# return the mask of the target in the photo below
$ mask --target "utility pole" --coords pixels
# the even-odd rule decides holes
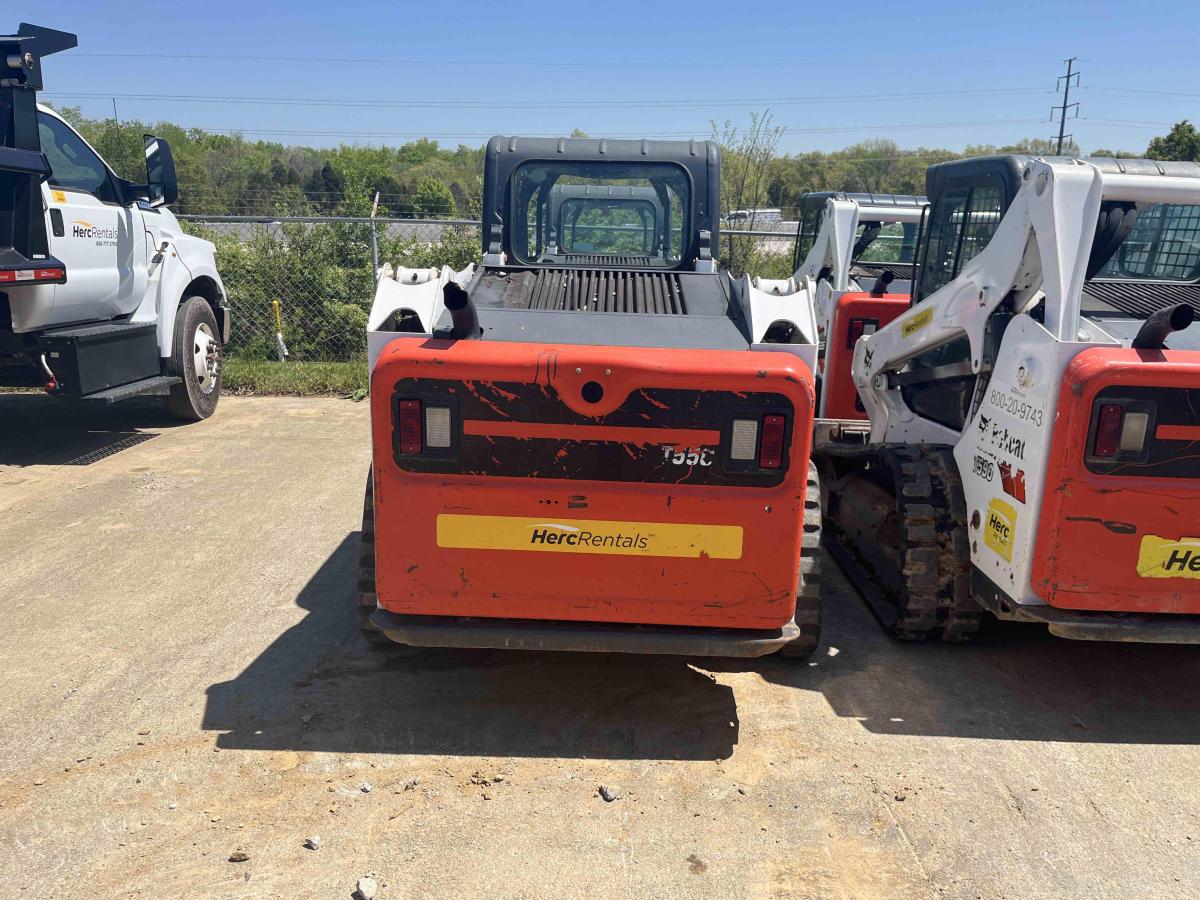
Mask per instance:
[[[1077,59],[1075,56],[1066,60],[1067,70],[1066,74],[1058,77],[1056,85],[1056,91],[1061,84],[1063,92],[1063,101],[1061,105],[1052,107],[1052,111],[1058,111],[1060,120],[1057,141],[1056,155],[1061,155],[1065,137],[1070,139],[1073,135],[1065,133],[1065,123],[1069,109],[1074,108],[1078,117],[1079,102],[1069,103],[1069,92],[1073,79],[1076,86],[1078,86],[1080,73],[1072,68]]]

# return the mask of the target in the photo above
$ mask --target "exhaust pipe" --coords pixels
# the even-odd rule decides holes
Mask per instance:
[[[1159,309],[1146,319],[1132,343],[1132,348],[1140,350],[1160,350],[1164,348],[1166,339],[1170,334],[1187,328],[1195,319],[1195,311],[1189,304],[1185,303]]]
[[[894,273],[889,269],[885,269],[877,279],[874,286],[870,292],[871,297],[882,297],[886,293],[888,288],[895,278]]]
[[[452,326],[449,335],[452,339],[477,339],[482,335],[476,310],[466,289],[451,280],[443,288],[443,302],[451,317]]]

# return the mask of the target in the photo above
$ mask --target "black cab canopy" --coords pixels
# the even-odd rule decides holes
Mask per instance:
[[[506,254],[510,265],[591,265],[684,270],[693,269],[698,259],[709,259],[719,237],[720,153],[713,141],[667,141],[495,136],[486,145],[482,239],[485,255]],[[635,237],[636,249],[625,253],[623,243],[599,242],[600,251],[569,253],[547,237],[560,229],[557,214],[565,197],[589,186],[599,193],[626,194],[625,199],[653,202],[592,205],[593,210],[621,210],[638,219],[627,222],[618,216],[603,217],[597,214],[585,222],[593,234],[612,237],[626,231]],[[654,235],[647,239],[643,233],[645,212],[655,214]]]

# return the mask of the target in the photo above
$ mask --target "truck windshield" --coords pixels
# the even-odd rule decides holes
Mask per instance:
[[[1140,210],[1131,231],[1096,277],[1124,280],[1196,281],[1200,276],[1200,205],[1157,204]]]
[[[521,263],[604,264],[673,267],[683,260],[690,196],[687,171],[673,164],[634,164],[595,162],[532,162],[521,166],[513,175],[512,194],[515,214],[514,249]]]

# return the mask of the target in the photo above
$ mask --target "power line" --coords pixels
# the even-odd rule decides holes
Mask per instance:
[[[1122,87],[1112,88],[1100,86],[1098,87],[1084,86],[1079,89],[1093,93],[1113,94],[1120,95],[1153,96],[1171,98],[1200,99],[1200,94],[1195,93],[1177,92]]]
[[[1121,127],[1134,127],[1145,128],[1149,127],[1160,128],[1167,128],[1171,127],[1176,123],[1170,122],[1139,120],[1110,119],[1106,118],[1088,117],[1081,117],[1082,121],[1094,122]]]
[[[72,99],[108,99],[113,97],[136,102],[175,102],[253,105],[332,106],[347,108],[369,108],[540,109],[608,109],[682,107],[767,106],[856,101],[892,101],[908,99],[929,99],[949,96],[1012,95],[1050,92],[1040,88],[1017,88],[1013,89],[956,90],[787,97],[736,98],[722,100],[687,98],[558,101],[523,100],[507,102],[442,99],[373,99],[183,95],[162,93],[130,94],[115,92],[44,92],[42,96]]]
[[[1052,111],[1057,109],[1060,114],[1057,142],[1056,155],[1061,155],[1065,137],[1074,137],[1065,133],[1065,124],[1068,110],[1073,107],[1076,111],[1076,118],[1078,115],[1079,103],[1070,104],[1069,99],[1069,92],[1072,85],[1072,78],[1078,86],[1080,73],[1073,71],[1073,65],[1077,60],[1076,56],[1065,60],[1067,67],[1066,75],[1059,77],[1056,83],[1056,88],[1061,84],[1063,91],[1063,103],[1059,106],[1052,107]]]
[[[243,134],[334,137],[350,138],[359,137],[379,137],[485,139],[492,137],[495,132],[452,133],[448,132],[356,131],[306,129],[212,128],[200,126],[177,126],[184,130],[196,129],[213,134],[239,135]],[[783,127],[780,134],[822,134],[867,131],[892,131],[1040,123],[1045,120],[1034,118],[918,123],[875,124],[808,128]],[[595,136],[612,138],[671,137],[709,137],[708,126],[690,131],[652,132],[606,132]],[[527,137],[565,137],[562,133],[528,132],[521,135]]]
[[[536,62],[501,60],[459,59],[453,61],[454,66],[516,67],[521,68],[586,68],[605,69],[612,65],[619,65],[623,68],[662,68],[697,69],[697,62],[645,62],[638,60],[619,61],[611,60],[603,65],[587,62],[542,61]],[[81,52],[71,54],[71,58],[93,58],[199,60],[248,62],[292,62],[310,65],[315,61],[312,56],[216,55],[171,53]],[[422,65],[445,66],[447,59],[379,58],[345,56],[337,60],[339,66],[352,65],[382,65],[393,66]],[[767,62],[739,64],[739,68],[774,68],[790,65],[791,61],[775,63]]]

